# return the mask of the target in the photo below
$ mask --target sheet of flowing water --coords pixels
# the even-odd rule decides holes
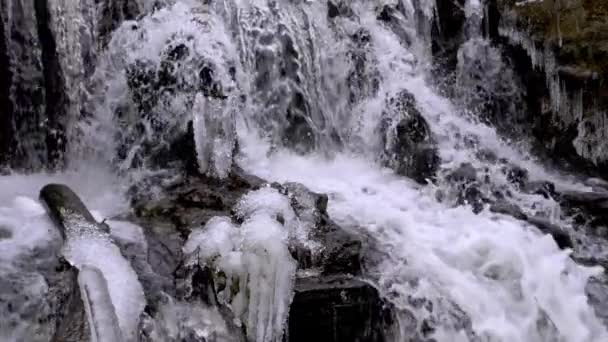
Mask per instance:
[[[606,331],[587,303],[585,288],[588,278],[602,270],[579,267],[547,236],[523,222],[485,211],[475,216],[468,207],[458,207],[436,200],[436,191],[450,189],[444,173],[466,161],[485,171],[493,184],[510,187],[499,165],[489,164],[476,156],[481,147],[530,171],[531,178],[552,181],[560,188],[584,190],[583,184],[545,170],[515,146],[498,138],[493,128],[473,121],[427,84],[428,28],[433,12],[433,1],[351,1],[352,15],[329,21],[326,1],[304,1],[282,2],[258,0],[215,1],[209,6],[193,0],[185,0],[120,27],[106,50],[100,55],[88,104],[94,115],[76,126],[83,139],[73,142],[73,165],[91,155],[105,163],[119,162],[117,166],[126,171],[146,145],[164,145],[186,128],[186,122],[193,120],[200,170],[209,170],[208,163],[215,164],[215,176],[224,175],[226,154],[235,143],[229,133],[237,125],[242,167],[269,180],[301,182],[313,190],[330,194],[329,215],[342,225],[371,235],[379,244],[382,258],[370,267],[368,277],[398,308],[413,312],[419,324],[426,319],[436,329],[432,337],[439,341],[475,340],[486,341],[602,341],[608,339]],[[93,167],[72,174],[1,177],[0,245],[5,263],[53,239],[50,226],[36,200],[39,189],[48,182],[62,182],[72,186],[90,208],[109,218],[127,207],[120,195],[125,192],[114,176]],[[377,166],[375,156],[381,147],[376,130],[387,99],[404,89],[410,91],[437,139],[442,165],[437,185],[421,186]],[[161,94],[161,104],[148,112],[133,114],[126,68],[141,61],[159,69],[171,48],[185,43],[191,53],[176,72],[184,89]],[[301,94],[307,105],[306,123],[312,128],[317,152],[303,157],[282,147],[288,124],[281,114],[288,106],[279,99]],[[190,86],[199,81],[196,66],[203,60],[211,63],[229,101],[207,100]],[[559,221],[558,204],[512,190],[515,201],[527,210],[541,213]],[[377,8],[399,3],[398,28],[377,21]],[[368,63],[359,72],[361,81],[349,95],[348,77],[356,66],[351,54],[360,53]],[[126,155],[115,158],[120,145],[126,145]],[[476,0],[468,4],[467,13],[475,13]],[[408,327],[403,325],[402,338],[408,338]],[[33,227],[28,235],[20,227]],[[473,138],[474,146],[464,143]]]
[[[378,241],[387,258],[374,268],[372,277],[383,293],[394,301],[399,308],[413,310],[419,319],[435,316],[440,328],[435,337],[441,341],[470,340],[459,324],[459,312],[453,313],[445,301],[453,302],[470,318],[476,335],[483,341],[600,341],[608,337],[605,330],[587,303],[584,289],[589,276],[596,274],[602,270],[584,268],[572,263],[566,251],[560,251],[550,236],[543,235],[530,226],[506,216],[486,213],[475,215],[466,207],[453,208],[437,202],[432,195],[412,182],[399,177],[363,158],[345,154],[330,161],[320,156],[301,157],[284,151],[267,158],[259,141],[248,153],[242,162],[250,171],[270,180],[282,182],[291,181],[301,182],[315,191],[329,194],[329,213],[338,223],[368,233]],[[435,312],[414,306],[414,298],[430,300],[433,304]]]

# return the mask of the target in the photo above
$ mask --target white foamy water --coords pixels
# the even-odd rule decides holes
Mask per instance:
[[[301,182],[315,191],[330,194],[329,213],[339,224],[360,229],[378,239],[382,251],[390,256],[374,269],[372,277],[383,293],[393,300],[398,307],[416,311],[418,319],[435,314],[414,308],[408,301],[412,298],[424,298],[434,303],[436,311],[440,311],[447,301],[452,302],[470,318],[475,334],[485,341],[602,341],[608,337],[605,328],[596,317],[586,298],[584,289],[589,277],[598,274],[602,270],[580,267],[570,260],[567,251],[561,251],[550,236],[542,234],[529,225],[506,216],[483,213],[475,215],[466,207],[451,208],[439,203],[423,189],[411,181],[402,178],[359,157],[340,155],[330,161],[317,156],[301,157],[283,151],[266,158],[262,141],[254,148],[248,149],[242,163],[249,171],[273,181],[285,182],[290,181]],[[464,332],[455,328],[454,318],[444,317],[435,336],[440,341],[468,340]]]
[[[500,163],[489,163],[476,155],[482,148],[529,171],[531,180],[552,181],[559,190],[590,190],[573,178],[545,169],[526,152],[525,145],[501,139],[493,128],[461,112],[467,112],[429,86],[430,30],[435,1],[350,0],[348,11],[330,20],[326,1],[223,0],[206,4],[197,0],[183,0],[153,12],[149,1],[144,17],[120,25],[105,51],[100,51],[93,79],[87,87],[91,117],[76,123],[74,131],[84,139],[71,142],[70,164],[93,159],[120,170],[127,179],[155,173],[147,168],[147,158],[180,138],[191,120],[199,171],[221,179],[228,175],[237,138],[243,168],[270,181],[302,183],[316,192],[329,194],[329,214],[338,224],[367,234],[378,243],[364,276],[402,312],[411,311],[418,327],[407,326],[406,314],[401,314],[401,340],[408,341],[414,331],[427,330],[436,341],[602,342],[608,339],[606,331],[588,303],[584,288],[589,278],[603,270],[578,266],[546,235],[522,221],[484,211],[475,216],[469,207],[437,200],[439,191],[450,191],[445,174],[465,162],[485,171],[492,186],[506,188],[525,213],[548,215],[553,222],[563,223],[556,201],[523,193],[509,183]],[[281,341],[293,293],[296,266],[287,246],[292,241],[305,244],[310,227],[299,224],[287,199],[269,187],[245,195],[235,209],[240,225],[225,217],[212,218],[205,227],[195,227],[183,249],[190,259],[222,272],[229,283],[219,294],[253,341]],[[72,187],[100,221],[128,211],[124,187],[112,174],[94,166],[63,174],[0,177],[0,269],[19,270],[15,262],[58,239],[57,233],[37,201],[38,191],[48,183],[64,183]],[[102,233],[80,221],[81,230],[70,231],[63,253],[76,267],[97,270],[84,279],[95,298],[109,298],[122,333],[128,341],[136,339],[138,319],[145,303],[137,276],[112,240],[113,236],[129,242],[144,242],[142,229],[123,222],[110,221],[111,234]],[[376,157],[383,149],[378,128],[388,102],[403,90],[413,95],[418,110],[430,126],[442,162],[437,183],[422,186],[379,166]],[[217,311],[171,300],[158,311],[168,337],[180,337],[179,326],[197,331],[198,336],[208,336],[222,319]],[[70,65],[67,81],[72,101],[83,96],[81,64],[69,62],[79,56],[67,56],[62,65]],[[312,140],[318,153],[303,156],[288,152],[290,139]],[[479,57],[476,48],[489,48],[489,43],[480,38],[464,45],[462,53],[483,59],[500,57],[496,50]],[[481,23],[481,1],[470,0],[464,9],[472,27]],[[86,5],[54,7],[53,13],[76,18]],[[59,22],[60,36],[66,39],[80,24]],[[62,58],[78,41],[63,39],[59,45]],[[47,291],[43,280],[34,283],[29,291],[41,296]],[[379,11],[390,5],[388,22],[379,21]],[[223,335],[228,327],[220,323],[215,329]],[[114,324],[111,313],[100,324]],[[0,338],[8,330],[0,322]],[[466,140],[475,140],[475,147],[466,146]]]

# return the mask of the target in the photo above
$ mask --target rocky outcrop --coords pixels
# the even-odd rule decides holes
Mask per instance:
[[[375,288],[363,282],[351,279],[338,277],[326,277],[321,279],[313,278],[299,279],[296,284],[294,300],[291,307],[288,334],[288,341],[292,342],[317,341],[360,341],[379,342],[392,341],[394,324],[396,324],[396,318],[389,304],[383,301]]]
[[[95,70],[97,55],[107,44],[113,32],[123,21],[133,19],[152,8],[161,6],[164,2],[151,2],[142,7],[138,0],[108,0],[102,1],[84,0],[79,2],[38,0],[2,0],[0,4],[0,90],[0,166],[20,170],[36,171],[43,169],[57,169],[63,166],[71,135],[82,132],[72,132],[74,121],[90,114],[85,107],[87,83]]]
[[[46,167],[51,168],[61,162],[61,155],[64,149],[65,119],[62,115],[65,108],[61,75],[62,71],[58,68],[54,37],[50,33],[50,21],[48,9],[45,1],[3,1],[0,5],[0,58],[3,62],[0,66],[0,80],[2,89],[0,119],[2,124],[3,136],[0,141],[0,163],[16,168],[39,169]]]
[[[236,224],[242,224],[242,213],[239,204],[244,196],[265,189],[276,189],[281,196],[285,196],[300,225],[309,229],[308,240],[304,245],[300,239],[289,240],[289,251],[298,268],[293,303],[290,308],[287,341],[299,341],[313,333],[370,341],[385,341],[395,318],[390,307],[372,286],[360,281],[356,277],[362,275],[362,262],[370,240],[333,223],[327,213],[328,196],[312,192],[302,185],[297,183],[269,184],[263,180],[249,175],[237,168],[233,168],[228,178],[221,181],[198,174],[185,175],[173,183],[166,183],[150,193],[150,184],[164,184],[157,179],[133,189],[135,213],[138,217],[133,219],[144,227],[150,248],[148,261],[154,270],[175,279],[175,283],[162,291],[161,295],[150,301],[143,320],[145,335],[151,336],[162,332],[162,316],[167,307],[167,302],[186,303],[199,307],[214,307],[229,331],[238,332],[242,329],[231,325],[235,315],[222,302],[226,297],[226,276],[208,265],[185,263],[187,256],[183,254],[182,246],[193,230],[204,226],[217,217],[229,217]],[[290,217],[279,215],[274,218],[282,224],[289,224]],[[236,334],[229,338],[239,340],[244,338]],[[159,267],[154,260],[165,260]],[[189,330],[189,326],[182,326],[184,334]],[[219,292],[223,292],[221,298],[217,298]]]
[[[468,2],[462,1],[439,0],[437,4],[436,18],[433,30],[433,52],[436,62],[437,74],[445,76],[449,85],[445,90],[466,108],[491,123],[504,135],[519,139],[522,135],[530,137],[538,154],[571,169],[605,177],[607,153],[605,116],[608,110],[606,79],[608,72],[607,66],[608,38],[605,33],[608,13],[604,1],[584,0],[544,0],[534,1],[492,0],[482,1],[482,10],[477,14],[467,12]],[[475,19],[480,14],[483,20]]]
[[[391,168],[398,174],[409,177],[422,184],[433,179],[440,163],[438,152],[430,127],[416,107],[416,103],[414,97],[406,91],[402,91],[387,101],[386,108],[382,115],[379,131],[382,141],[383,153],[380,158],[382,163]]]
[[[605,122],[608,105],[606,100],[608,73],[608,39],[606,21],[608,10],[604,1],[586,0],[549,0],[518,3],[508,0],[498,0],[489,4],[496,7],[494,22],[496,29],[496,39],[504,45],[517,62],[518,72],[524,80],[528,94],[526,98],[531,112],[532,133],[543,148],[556,159],[569,162],[579,168],[605,176],[607,171],[608,151],[605,138],[608,127]]]

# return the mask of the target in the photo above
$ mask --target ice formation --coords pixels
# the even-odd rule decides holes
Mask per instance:
[[[145,306],[145,301],[143,289],[135,272],[128,261],[123,256],[120,250],[114,243],[108,233],[101,231],[97,225],[86,221],[83,217],[76,214],[71,214],[65,225],[66,229],[66,240],[63,250],[63,254],[68,261],[80,270],[87,268],[100,271],[102,276],[92,276],[94,271],[87,274],[82,280],[92,281],[96,279],[104,278],[108,285],[99,283],[92,285],[88,285],[96,296],[102,296],[101,292],[106,288],[111,299],[111,306],[107,306],[108,311],[113,308],[118,319],[119,326],[126,341],[134,341],[137,337],[139,320]],[[110,317],[111,313],[104,313],[103,316]]]
[[[225,287],[218,296],[227,304],[246,327],[250,339],[259,342],[281,342],[293,294],[296,268],[296,264],[289,251],[288,242],[295,216],[286,198],[273,189],[264,188],[244,196],[237,207],[238,214],[244,222],[239,226],[226,217],[214,217],[202,228],[193,231],[184,247],[184,252],[191,257],[191,261],[212,267],[218,276],[223,275],[226,279]]]

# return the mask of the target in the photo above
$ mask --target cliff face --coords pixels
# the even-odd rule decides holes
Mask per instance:
[[[0,167],[29,170],[61,167],[70,129],[69,124],[73,119],[88,115],[83,105],[86,97],[87,81],[93,72],[97,53],[107,42],[112,30],[125,20],[133,19],[153,4],[141,4],[136,0],[85,0],[81,1],[63,0],[0,0]]]
[[[502,63],[513,69],[515,76],[511,82],[522,90],[525,109],[517,113],[491,113],[494,117],[493,123],[498,129],[503,121],[521,126],[510,130],[517,133],[516,139],[530,136],[532,144],[551,159],[604,177],[608,176],[608,86],[608,2],[601,0],[482,0],[483,14],[482,26],[483,38],[488,40],[492,47],[500,51]],[[470,31],[471,20],[467,18],[466,11],[469,1],[437,0],[437,20],[434,30],[434,54],[440,63],[457,74],[459,49],[471,38]],[[498,96],[494,96],[493,102],[504,101]],[[526,112],[525,117],[521,120],[521,112]]]
[[[552,0],[530,1],[496,0],[496,6],[499,14],[498,33],[508,44],[525,51],[531,64],[531,70],[521,69],[525,73],[535,72],[544,74],[544,83],[534,82],[527,83],[529,89],[540,96],[530,99],[539,116],[536,120],[535,135],[541,143],[556,155],[564,156],[573,161],[583,161],[606,175],[608,158],[608,124],[605,119],[608,112],[608,9],[608,3],[600,0]]]

